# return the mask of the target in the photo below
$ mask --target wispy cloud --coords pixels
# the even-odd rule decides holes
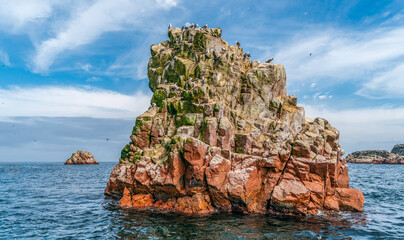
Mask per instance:
[[[360,87],[358,94],[365,97],[374,98],[403,98],[404,90],[401,86],[404,81],[404,51],[403,44],[404,34],[403,19],[401,13],[391,16],[383,22],[368,28],[370,30],[354,29],[346,27],[332,28],[325,26],[314,27],[310,30],[297,31],[289,41],[282,41],[270,49],[275,55],[275,62],[284,63],[287,71],[289,85],[293,86],[297,83],[325,88],[337,85],[349,81]],[[264,52],[269,53],[269,49]],[[261,46],[262,50],[266,48]]]
[[[89,72],[92,67],[92,65],[87,63],[88,64],[79,64],[79,67],[83,70],[87,72]]]
[[[177,0],[134,1],[126,0],[118,0],[114,1],[104,0],[98,0],[88,7],[83,9],[77,13],[69,20],[65,22],[63,27],[52,37],[40,43],[37,47],[36,52],[33,58],[33,70],[36,72],[46,72],[60,54],[65,51],[75,49],[79,47],[93,42],[103,34],[107,32],[125,30],[129,25],[132,28],[140,27],[144,28],[144,22],[149,17],[154,17],[159,11],[169,9],[177,4]]]
[[[377,73],[375,77],[365,84],[357,93],[362,96],[373,98],[404,98],[404,64],[402,63],[391,69],[386,72],[381,72]]]
[[[119,93],[100,89],[90,88],[58,87],[48,86],[47,87],[25,88],[0,89],[0,119],[7,119],[15,117],[84,117],[114,119],[134,119],[148,108],[150,104],[150,96],[143,94],[145,93],[138,92],[132,95],[126,95]]]
[[[337,80],[344,81],[357,78],[359,76],[367,76],[368,71],[373,72],[383,69],[387,66],[391,66],[397,60],[404,57],[404,48],[402,47],[404,36],[404,27],[399,26],[395,28],[383,28],[367,32],[356,32],[331,29],[310,33],[311,36],[306,36],[301,39],[297,39],[288,45],[284,45],[276,55],[277,61],[285,63],[287,67],[289,76],[292,81],[313,81],[311,79],[328,78],[332,81]]]
[[[348,152],[357,150],[374,149],[385,149],[390,150],[393,144],[396,143],[404,142],[404,106],[395,107],[387,106],[381,106],[369,108],[356,108],[341,110],[339,110],[324,106],[318,106],[302,104],[306,111],[306,116],[311,118],[322,117],[326,119],[334,126],[341,131],[340,138],[344,149]]]
[[[10,66],[10,62],[8,54],[3,51],[0,48],[0,63],[1,63],[7,66]]]
[[[33,0],[15,0],[11,1],[5,0],[0,0],[0,24],[5,31],[18,32],[22,31],[28,25],[34,24],[45,19],[49,18],[53,12],[55,6],[59,3],[54,0],[43,0],[39,1]],[[69,6],[67,3],[65,6]],[[68,3],[71,1],[66,1]]]

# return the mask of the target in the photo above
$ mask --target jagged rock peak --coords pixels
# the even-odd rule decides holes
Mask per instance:
[[[339,144],[339,131],[331,126],[326,119],[318,118],[312,120],[305,117],[304,108],[297,106],[297,98],[286,93],[286,73],[283,64],[263,63],[252,61],[239,45],[230,47],[221,37],[221,28],[193,28],[170,28],[168,34],[169,40],[151,46],[151,55],[148,66],[149,85],[153,93],[150,108],[137,118],[130,138],[131,142],[125,146],[121,153],[120,163],[114,167],[105,193],[121,197],[121,204],[141,208],[152,208],[187,213],[237,212],[258,213],[279,212],[289,214],[315,213],[319,211],[362,210],[364,197],[359,190],[349,188],[348,167],[341,157],[344,153]]]

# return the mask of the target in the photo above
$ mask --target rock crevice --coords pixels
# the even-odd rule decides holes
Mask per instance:
[[[339,131],[331,126],[326,119],[318,118],[314,120],[306,118],[304,109],[298,106],[296,97],[286,93],[286,71],[282,64],[262,63],[250,60],[249,54],[244,54],[241,47],[228,45],[221,37],[221,29],[195,28],[171,28],[168,33],[169,40],[151,46],[151,56],[148,66],[149,85],[153,93],[150,108],[137,118],[130,138],[131,142],[122,149],[120,163],[113,168],[105,193],[121,197],[121,204],[136,207],[160,209],[166,211],[201,214],[220,212],[307,214],[322,211],[354,210],[361,211],[364,199],[361,191],[350,188],[346,161],[340,157],[344,154],[339,144]]]

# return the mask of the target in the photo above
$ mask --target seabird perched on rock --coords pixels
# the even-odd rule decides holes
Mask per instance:
[[[270,63],[275,59],[273,58],[270,59],[265,61],[266,63]]]
[[[185,30],[188,30],[188,27],[185,27]]]
[[[169,31],[172,27],[171,22],[168,27]]]
[[[240,44],[237,40],[236,43],[237,47],[240,47]]]
[[[226,51],[226,48],[222,47],[222,51]]]
[[[185,28],[183,25],[181,29],[183,32]]]
[[[202,84],[203,86],[205,82],[205,79],[203,75],[202,78],[202,82],[201,80]]]
[[[206,24],[201,28],[206,29],[208,28],[208,25]]]
[[[183,38],[182,33],[179,38],[179,41],[182,42]]]

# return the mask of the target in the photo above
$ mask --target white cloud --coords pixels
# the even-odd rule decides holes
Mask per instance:
[[[317,97],[320,99],[326,99],[328,97],[325,95],[321,95]]]
[[[93,76],[93,77],[88,78],[86,81],[89,82],[99,82],[104,80],[102,78]]]
[[[67,21],[61,29],[57,32],[55,37],[50,38],[40,43],[36,49],[36,53],[33,58],[33,70],[36,72],[46,72],[60,54],[67,50],[72,50],[76,48],[93,42],[104,33],[114,31],[124,30],[129,25],[133,27],[146,28],[151,27],[144,25],[147,17],[156,17],[161,9],[167,10],[176,5],[178,0],[133,1],[127,0],[118,0],[114,1],[104,0],[98,0],[88,7],[76,13],[71,19]]]
[[[92,65],[90,64],[80,64],[79,67],[83,70],[87,72],[89,72],[92,67]]]
[[[363,88],[358,91],[358,94],[366,97],[383,98],[404,98],[404,64],[399,64],[394,68],[386,72],[380,73],[375,77],[368,83],[364,84]]]
[[[394,27],[379,27],[378,29],[365,32],[355,32],[331,29],[327,30],[323,29],[319,31],[302,33],[289,43],[280,46],[275,58],[280,62],[284,63],[286,67],[289,81],[311,81],[318,79],[322,79],[322,85],[327,84],[334,84],[342,81],[353,80],[365,81],[372,78],[375,74],[379,74],[395,66],[397,62],[404,60],[404,48],[402,47],[404,36],[404,27],[400,25]],[[308,55],[312,52],[312,56]]]
[[[370,108],[363,108],[340,110],[335,109],[324,106],[317,106],[302,104],[304,106],[307,116],[311,118],[322,117],[326,119],[341,132],[340,139],[343,147],[347,153],[357,150],[376,149],[385,149],[390,150],[395,143],[404,143],[404,106],[397,107],[381,106]]]
[[[0,62],[5,65],[8,66],[10,66],[10,63],[8,54],[6,53],[0,49]]]
[[[53,11],[53,7],[58,2],[54,0],[43,0],[39,1],[33,0],[11,0],[13,1],[5,0],[0,0],[0,24],[4,30],[9,31],[19,31],[23,29],[26,25],[40,21],[50,17]]]
[[[114,119],[134,119],[149,107],[151,97],[140,92],[130,95],[126,95],[111,91],[92,88],[84,88],[62,87],[47,86],[45,87],[0,89],[0,106],[1,118],[6,119],[17,117],[84,117]]]

